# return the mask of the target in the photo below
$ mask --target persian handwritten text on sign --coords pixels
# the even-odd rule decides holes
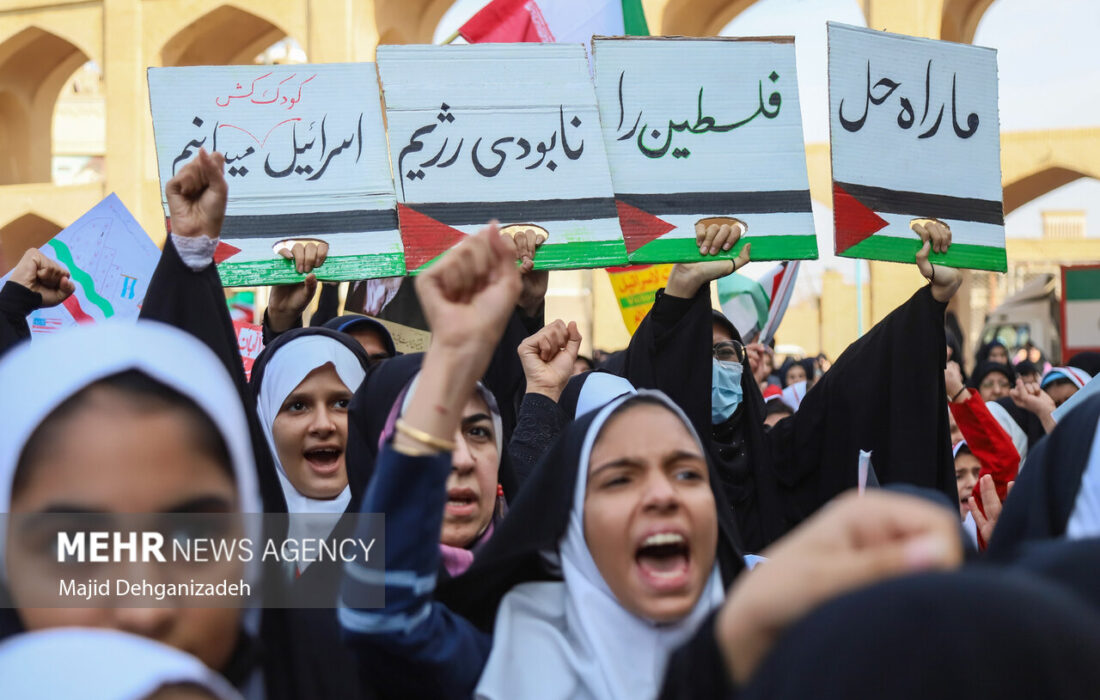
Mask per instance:
[[[291,282],[301,279],[290,263],[275,254],[272,246],[286,239],[317,239],[329,243],[328,260],[316,273],[323,279],[359,279],[402,274],[404,267],[396,219],[396,201],[389,167],[374,64],[355,64],[150,68],[148,76],[160,177],[162,186],[203,148],[225,154],[229,201],[221,238],[228,247],[219,269],[226,286]]]
[[[568,44],[486,44],[466,46],[383,46],[378,49],[379,70],[386,105],[389,140],[408,270],[413,273],[495,217],[502,225],[533,224],[550,234],[535,260],[538,268],[595,267],[625,263],[626,257],[614,201],[596,103],[583,46]]]
[[[1006,267],[1000,164],[996,52],[992,49],[903,36],[828,23],[831,144],[836,254],[850,257],[912,262],[921,242],[909,226],[914,218],[936,218],[951,227],[953,242],[947,255],[933,255],[933,261],[951,266],[1004,271]]]
[[[695,222],[705,218],[735,218],[746,223],[754,260],[817,258],[797,85],[793,39],[781,37],[768,39],[598,38],[594,42],[595,71],[604,137],[626,245],[633,262],[686,262],[702,260],[695,242]],[[737,256],[740,245],[724,255]]]

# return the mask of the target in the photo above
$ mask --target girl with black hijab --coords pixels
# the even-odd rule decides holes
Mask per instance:
[[[925,242],[915,258],[923,275],[932,282],[849,347],[806,395],[795,415],[764,431],[764,402],[751,372],[751,355],[741,362],[740,379],[714,355],[718,339],[739,344],[741,338],[719,333],[710,309],[709,282],[740,266],[727,259],[674,267],[668,283],[632,339],[619,372],[637,386],[661,389],[683,408],[706,443],[747,551],[757,553],[834,496],[857,484],[859,451],[870,451],[879,483],[904,482],[938,490],[957,500],[944,393],[943,367],[945,362],[944,309],[961,281],[956,270],[930,264],[927,255],[947,249],[951,234],[942,224],[917,230]],[[747,258],[747,243],[740,257]]]
[[[975,355],[975,368],[987,362],[992,362],[997,364],[1006,365],[1011,364],[1007,347],[1000,341],[995,339],[979,347]]]
[[[1010,365],[991,361],[985,361],[977,366],[969,382],[970,388],[977,390],[981,395],[983,401],[989,402],[1008,397],[1016,383],[1016,373]]]

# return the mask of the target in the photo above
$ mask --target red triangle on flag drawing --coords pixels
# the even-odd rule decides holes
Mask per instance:
[[[627,252],[630,255],[645,245],[676,228],[677,227],[645,211],[616,199],[616,205]]]
[[[835,234],[835,253],[839,254],[860,243],[890,224],[842,188],[838,183],[833,182],[833,195]]]
[[[219,264],[229,258],[240,252],[242,250],[221,240],[220,240],[213,254],[213,260],[215,264]]]
[[[416,211],[398,202],[400,230],[404,251],[406,270],[411,273],[440,255],[467,237],[464,233],[433,218]]]

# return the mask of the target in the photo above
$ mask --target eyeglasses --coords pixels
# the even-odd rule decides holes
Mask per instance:
[[[745,348],[741,343],[735,340],[718,342],[713,347],[713,357],[724,362],[743,362],[745,358]]]
[[[1011,385],[1009,381],[1003,379],[999,381],[994,379],[988,379],[983,381],[982,382],[979,388],[983,390],[997,389],[1002,390],[1007,390],[1011,388]]]

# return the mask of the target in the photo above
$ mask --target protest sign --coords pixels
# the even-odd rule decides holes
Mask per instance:
[[[115,194],[111,194],[39,249],[43,254],[60,263],[68,270],[77,290],[59,306],[38,309],[28,316],[28,323],[32,333],[41,334],[56,332],[81,323],[90,323],[112,319],[133,320],[137,318],[151,277],[159,259],[160,251]]]
[[[320,279],[350,280],[403,274],[404,268],[375,69],[371,63],[350,64],[149,68],[148,78],[162,196],[166,217],[167,202],[163,197],[164,185],[203,148],[225,154],[229,197],[217,262],[226,287],[301,281],[292,263],[277,255],[274,248],[286,240],[323,240],[329,244],[328,260],[315,272]]]
[[[1062,336],[1062,360],[1064,364],[1076,354],[1082,352],[1100,352],[1100,265],[1077,265],[1075,266],[1061,266],[1062,295],[1060,309]]]
[[[264,347],[262,326],[242,320],[234,320],[233,324],[237,339],[239,349],[246,378],[250,379],[252,369],[256,359]]]
[[[696,223],[703,219],[738,220],[748,226],[743,241],[751,241],[753,260],[780,260],[817,257],[796,76],[794,43],[791,37],[742,39],[636,38],[599,38],[594,40],[595,75],[603,132],[624,239],[632,262],[689,262],[703,259],[695,242]],[[735,258],[741,244],[721,255]]]
[[[493,218],[503,225],[535,226],[549,234],[536,259],[538,269],[599,267],[626,263],[626,253],[617,215],[594,93],[583,46],[576,44],[485,44],[464,46],[381,46],[378,50],[378,66],[386,108],[388,132],[407,270],[413,274]]]
[[[432,337],[430,332],[385,319],[373,318],[389,332],[396,350],[404,354],[427,352]]]
[[[952,244],[947,254],[932,254],[931,261],[948,266],[1003,271],[1007,268],[1001,186],[996,50],[912,37],[828,23],[830,125],[836,254],[848,257],[911,262],[921,243],[909,227],[912,219],[935,218],[952,228]]]
[[[661,265],[644,265],[615,268],[609,268],[607,272],[625,324],[629,332],[633,334],[654,304],[656,291],[666,286],[672,267],[671,263]]]

